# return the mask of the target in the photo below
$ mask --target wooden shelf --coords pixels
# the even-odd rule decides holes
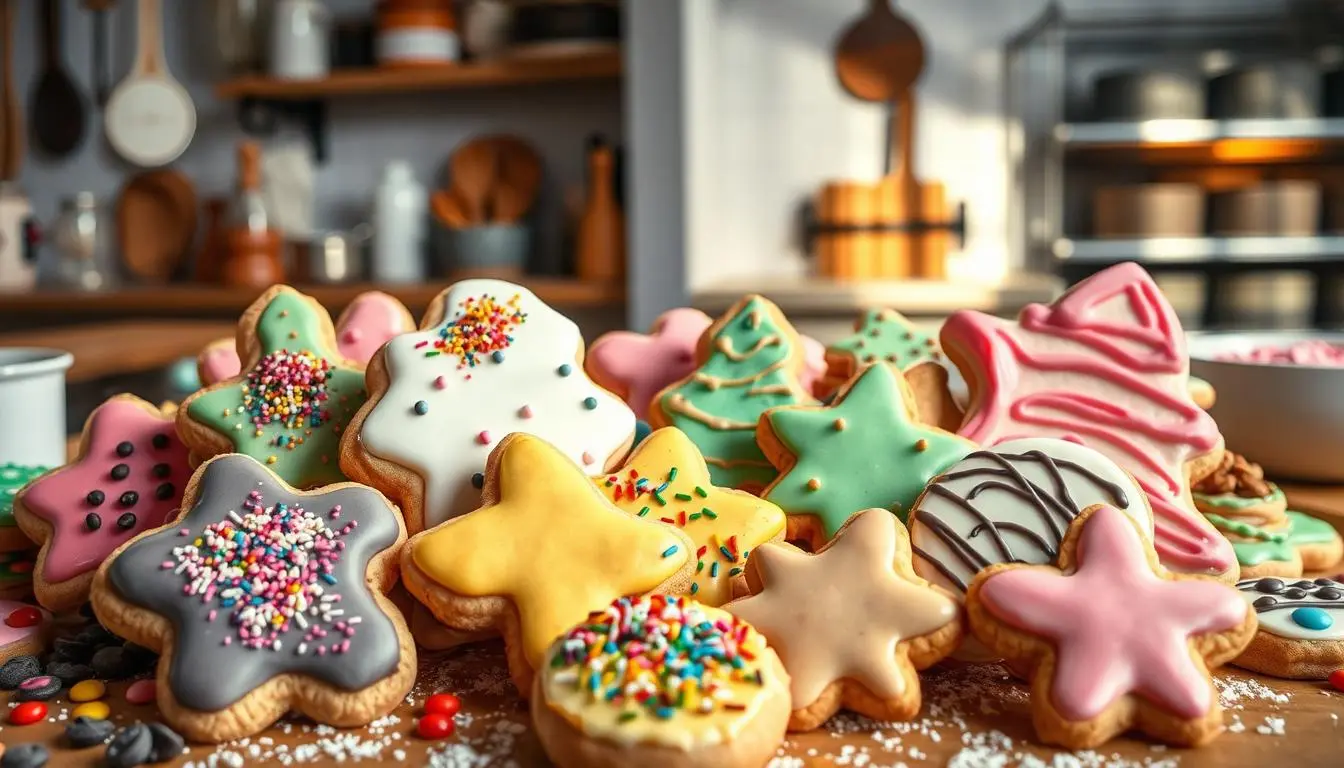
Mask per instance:
[[[520,86],[564,81],[616,79],[622,75],[622,57],[619,50],[592,54],[521,58],[475,63],[416,67],[339,70],[320,80],[278,80],[263,76],[247,76],[217,84],[216,95],[224,99],[253,98],[275,100],[308,100],[332,97],[398,92]]]
[[[161,286],[140,286],[105,292],[38,291],[22,294],[0,294],[0,317],[31,317],[35,315],[75,315],[81,317],[120,317],[175,316],[179,317],[236,316],[262,292],[256,289],[240,289],[198,284],[174,284]],[[625,285],[592,283],[565,278],[529,277],[520,281],[546,303],[565,308],[608,308],[622,305],[625,299]],[[294,286],[299,290],[315,298],[335,315],[359,293],[371,290],[381,290],[395,296],[417,315],[447,286],[447,280],[423,285],[386,285],[368,284]]]
[[[35,347],[61,349],[71,353],[75,360],[66,375],[68,383],[81,383],[111,376],[140,373],[162,369],[185,357],[195,357],[205,345],[217,339],[233,336],[236,330],[236,321],[219,321],[162,320],[114,322],[64,328],[0,334],[0,347]]]
[[[1085,123],[1061,124],[1055,128],[1054,139],[1072,156],[1099,163],[1284,165],[1344,160],[1344,119],[1336,118],[1307,119],[1185,120],[1153,120],[1128,123]]]

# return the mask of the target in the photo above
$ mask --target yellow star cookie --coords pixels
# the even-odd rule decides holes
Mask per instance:
[[[414,536],[403,550],[403,582],[446,626],[471,632],[498,626],[504,634],[511,675],[521,694],[527,697],[534,671],[550,643],[573,625],[622,596],[683,591],[688,587],[693,570],[692,541],[680,530],[634,518],[611,505],[581,468],[550,444],[529,434],[514,433],[502,440],[489,457],[483,494],[485,506]]]
[[[886,510],[870,509],[854,515],[818,553],[812,556],[786,544],[770,544],[758,549],[746,571],[752,596],[728,604],[725,609],[756,627],[776,650],[791,677],[792,712],[789,730],[814,729],[843,706],[878,720],[907,720],[919,711],[921,698],[917,670],[929,667],[952,652],[962,638],[963,626],[957,602],[916,575],[912,569],[910,543],[904,526]]]
[[[745,492],[713,486],[705,460],[693,442],[679,429],[669,427],[655,431],[642,442],[621,468],[596,479],[599,487],[616,506],[633,515],[683,529],[694,543],[697,561],[695,577],[686,594],[707,605],[718,607],[732,598],[734,582],[744,583],[743,573],[749,553],[761,544],[782,539],[787,518],[777,505]]]

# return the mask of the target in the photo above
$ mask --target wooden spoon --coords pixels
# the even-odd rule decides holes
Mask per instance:
[[[499,170],[499,158],[494,144],[487,140],[474,139],[458,147],[453,153],[450,159],[451,187],[465,206],[464,210],[470,224],[483,224],[489,220],[490,212],[491,189],[495,186]]]
[[[129,272],[148,281],[165,282],[174,275],[189,251],[195,233],[197,212],[195,191],[189,181],[179,172],[167,170],[140,173],[132,178],[124,188],[118,201],[116,213],[119,241],[123,260]]]
[[[46,154],[56,158],[68,156],[78,148],[85,132],[86,113],[82,96],[64,66],[61,55],[62,31],[60,0],[43,0],[42,13],[43,68],[32,96],[31,116],[34,144]]]
[[[464,210],[464,206],[459,196],[455,194],[453,190],[435,190],[431,196],[431,209],[435,216],[444,226],[454,229],[465,229],[471,227],[471,222]]]
[[[17,178],[20,173],[24,146],[22,109],[18,103],[14,81],[13,38],[15,11],[15,0],[0,0],[0,60],[4,67],[3,80],[0,80],[0,182]]]
[[[540,185],[542,172],[541,159],[530,145],[518,138],[505,136],[495,139],[500,161],[499,176],[493,191],[493,222],[507,224],[517,222],[524,217],[535,202]]]

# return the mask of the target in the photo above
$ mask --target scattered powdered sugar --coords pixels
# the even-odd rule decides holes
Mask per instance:
[[[495,720],[486,727],[484,735],[469,740],[465,739],[429,750],[427,764],[433,768],[517,768],[520,764],[514,759],[518,738],[529,732],[529,728],[521,723],[502,718]]]
[[[1240,717],[1237,713],[1231,713],[1231,720],[1227,726],[1227,730],[1231,733],[1241,733],[1246,730],[1246,726],[1242,721]]]
[[[1244,702],[1248,700],[1269,702],[1275,704],[1287,704],[1291,699],[1291,694],[1277,692],[1255,679],[1219,675],[1212,678],[1219,695],[1219,701],[1222,707],[1229,709],[1244,709]]]
[[[1256,727],[1256,732],[1265,735],[1285,735],[1285,719],[1281,717],[1265,716],[1264,723]]]

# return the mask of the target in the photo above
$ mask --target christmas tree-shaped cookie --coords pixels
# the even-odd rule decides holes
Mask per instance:
[[[800,384],[799,377],[805,365],[804,348],[797,333],[774,304],[762,297],[754,295],[744,297],[706,331],[697,347],[697,369],[689,376],[669,386],[656,397],[649,413],[653,427],[678,426],[700,449],[709,465],[713,485],[759,491],[774,479],[776,472],[755,441],[757,418],[768,408],[816,402]]]

